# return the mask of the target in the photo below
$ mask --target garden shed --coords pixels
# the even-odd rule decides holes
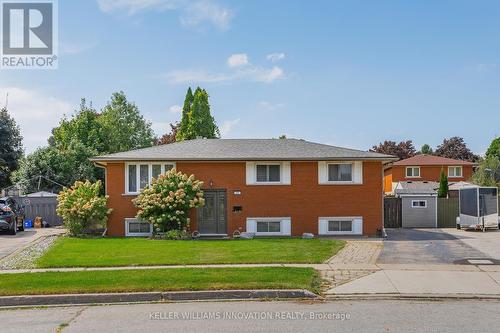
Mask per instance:
[[[406,181],[404,182],[399,182],[396,187],[394,192],[397,197],[401,198],[402,220],[402,228],[437,228],[437,193],[436,189],[440,185],[436,182],[430,182],[420,181],[418,182]]]

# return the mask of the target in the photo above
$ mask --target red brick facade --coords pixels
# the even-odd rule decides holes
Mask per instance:
[[[305,232],[318,234],[318,217],[362,216],[363,220],[363,235],[375,235],[383,224],[383,189],[382,162],[363,162],[363,183],[358,185],[320,185],[318,181],[318,162],[291,162],[291,185],[246,185],[246,162],[177,162],[177,170],[187,174],[194,174],[196,178],[202,180],[206,189],[225,189],[227,193],[227,234],[231,235],[236,230],[245,231],[247,217],[291,217],[291,236],[299,236]],[[113,210],[108,222],[108,235],[113,236],[125,236],[124,218],[134,218],[137,212],[131,201],[135,196],[125,195],[125,163],[107,163],[106,180],[106,190],[109,197],[109,205]],[[191,229],[196,231],[196,215],[193,210],[191,216],[192,220]],[[242,206],[242,212],[233,212],[233,206]],[[234,191],[241,192],[238,196]]]

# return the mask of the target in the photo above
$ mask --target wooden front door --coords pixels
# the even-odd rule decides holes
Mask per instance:
[[[227,234],[226,199],[226,190],[204,190],[205,205],[197,209],[197,220],[198,232],[201,234]]]

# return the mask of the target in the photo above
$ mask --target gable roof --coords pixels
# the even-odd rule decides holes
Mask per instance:
[[[430,165],[447,166],[474,165],[474,163],[467,161],[459,160],[437,156],[430,155],[424,154],[420,154],[409,158],[398,161],[392,164],[395,166],[413,166]]]
[[[163,145],[95,157],[90,161],[127,161],[150,160],[186,160],[195,161],[199,160],[210,161],[230,161],[235,160],[239,161],[252,160],[368,160],[393,161],[397,159],[390,155],[333,146],[296,139],[198,139],[189,140]]]
[[[437,188],[439,188],[439,183],[431,181],[399,181],[394,190],[395,195],[396,194],[437,194]]]

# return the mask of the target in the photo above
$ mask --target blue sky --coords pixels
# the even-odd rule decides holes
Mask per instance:
[[[187,87],[200,85],[210,93],[212,111],[225,138],[267,138],[282,135],[365,150],[385,139],[398,141],[412,139],[418,149],[424,142],[436,147],[444,137],[462,136],[474,152],[483,154],[494,136],[500,134],[500,1],[261,1],[195,0],[59,0],[59,69],[51,71],[0,71],[0,101],[9,91],[9,108],[22,127],[27,152],[46,144],[46,139],[63,114],[71,114],[83,96],[101,109],[114,91],[123,90],[139,107],[159,135],[169,129],[168,123],[179,120],[178,106],[182,104]]]

